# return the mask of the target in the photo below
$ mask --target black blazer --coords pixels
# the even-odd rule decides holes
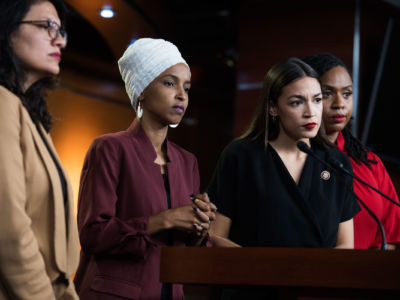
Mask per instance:
[[[225,148],[219,160],[208,188],[210,199],[218,206],[218,211],[232,220],[230,238],[235,242],[245,246],[284,247],[335,247],[339,223],[351,219],[360,209],[353,196],[352,178],[342,175],[327,167],[311,156],[307,157],[298,185],[294,181],[281,159],[272,146],[268,145],[267,150],[264,149],[264,141],[260,139],[252,141],[242,139],[234,141]],[[325,160],[331,157],[343,163],[346,169],[352,170],[350,162],[346,155],[333,148],[326,150],[313,144],[312,149],[316,155]]]

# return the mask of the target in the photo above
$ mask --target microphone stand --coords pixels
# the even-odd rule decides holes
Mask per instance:
[[[391,202],[396,205],[400,207],[400,203],[397,202],[391,198],[374,187],[361,179],[355,175],[350,173],[349,171],[345,169],[342,163],[332,158],[330,158],[329,161],[332,165],[346,173],[348,175],[367,186],[373,190],[377,193],[384,197]]]
[[[317,160],[326,166],[343,172],[347,175],[353,178],[358,178],[352,174],[344,168],[343,164],[333,159],[329,159],[329,163],[323,160],[316,155],[314,153],[311,149],[305,142],[299,141],[297,144],[298,149],[310,155]],[[353,195],[355,198],[366,210],[377,223],[381,234],[382,238],[381,250],[388,250],[385,231],[381,222],[379,219],[369,208],[353,191]],[[398,203],[391,199],[390,198],[366,183],[366,184],[374,190],[383,195],[390,200],[397,204]],[[363,181],[360,179],[361,183]]]
[[[386,235],[382,224],[378,217],[374,214],[366,204],[353,192],[353,194],[356,199],[366,210],[377,223],[382,237],[381,250],[388,250],[388,248],[386,239]]]

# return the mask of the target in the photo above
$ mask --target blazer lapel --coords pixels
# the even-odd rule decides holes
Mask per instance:
[[[78,250],[79,240],[77,226],[75,221],[74,210],[74,204],[72,186],[66,171],[56,151],[55,147],[51,138],[50,134],[46,133],[42,127],[40,127],[52,152],[62,172],[66,182],[67,192],[67,202],[64,207],[63,202],[62,193],[61,196],[61,201],[56,201],[61,204],[64,210],[67,209],[67,216],[68,216],[66,225],[68,230],[67,239],[67,248],[60,248],[59,252],[62,257],[68,257],[68,263],[61,259],[60,260],[60,265],[67,263],[67,274],[71,274],[76,271],[76,267],[79,262],[79,248]],[[64,249],[67,249],[68,255],[66,255]],[[65,231],[65,225],[64,228],[64,233]],[[59,183],[59,179],[57,182]]]
[[[317,167],[312,157],[308,156],[305,163],[299,182],[297,191],[298,196],[301,200],[302,205],[304,205],[304,209],[309,217],[313,223],[319,235],[320,241],[323,242],[323,237],[320,223],[316,214],[311,204],[309,199],[312,197],[312,188],[317,186],[318,182],[315,177],[319,173],[315,171]]]
[[[322,234],[319,222],[309,202],[307,201],[309,196],[310,190],[308,189],[301,189],[300,185],[305,186],[309,185],[313,175],[313,167],[312,158],[307,157],[301,176],[299,183],[299,185],[296,184],[280,157],[273,147],[270,147],[272,154],[275,158],[275,161],[281,166],[277,169],[281,170],[281,175],[287,183],[287,187],[291,192],[291,193],[296,200],[295,202],[303,212],[305,216],[307,216],[314,228],[319,239],[322,244]]]
[[[62,188],[57,169],[50,154],[45,145],[34,123],[29,121],[29,126],[34,140],[48,174],[50,183],[52,188],[49,197],[53,202],[54,210],[54,239],[55,261],[57,266],[61,271],[66,272],[67,266],[67,260],[66,262],[67,254],[66,233],[65,210],[62,192]],[[40,129],[48,143],[51,150],[57,159],[59,158],[55,153],[54,147],[50,140],[49,136],[45,132],[41,125]],[[67,194],[71,194],[70,189]],[[66,172],[62,169],[64,173]]]

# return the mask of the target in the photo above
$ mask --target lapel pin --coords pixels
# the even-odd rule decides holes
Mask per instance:
[[[321,172],[321,179],[325,180],[329,180],[330,178],[330,172],[326,170],[325,170]]]

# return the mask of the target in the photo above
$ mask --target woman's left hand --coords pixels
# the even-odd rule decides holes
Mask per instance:
[[[193,225],[196,230],[197,234],[200,236],[205,236],[207,233],[209,228],[209,224],[213,221],[215,221],[217,208],[216,207],[210,200],[207,193],[201,193],[203,194],[198,194],[191,196],[191,197],[193,204],[193,208],[196,212],[198,215],[201,220],[202,219],[207,223],[202,222],[198,224]],[[204,213],[208,218],[208,220],[204,220],[205,219],[200,216],[204,216]]]

